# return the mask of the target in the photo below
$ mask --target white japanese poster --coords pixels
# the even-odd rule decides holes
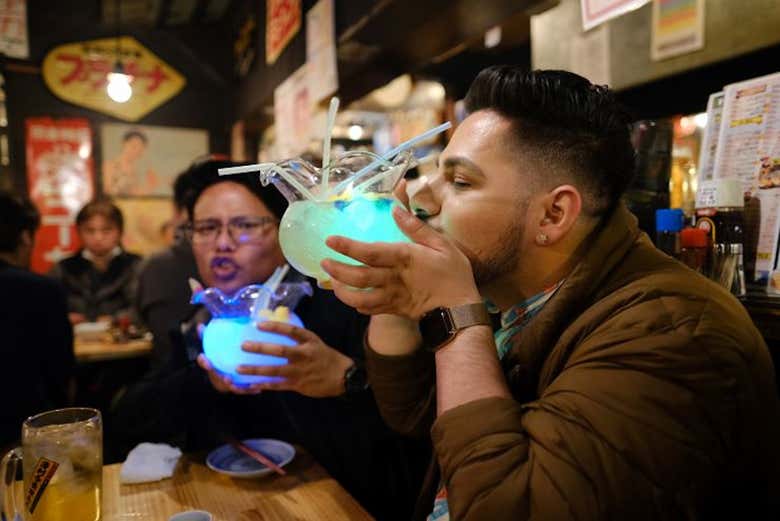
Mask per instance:
[[[619,16],[636,9],[648,3],[651,0],[581,0],[581,8],[583,27],[586,31],[606,21]]]
[[[337,57],[335,39],[334,0],[319,0],[306,14],[306,47],[309,82],[309,95],[313,104],[317,103],[338,90]]]
[[[0,0],[0,53],[12,58],[25,59],[29,58],[29,44],[27,24],[27,0]]]
[[[301,154],[309,145],[312,109],[306,63],[295,72],[277,87],[274,92],[274,110],[276,137],[276,159],[290,158]]]

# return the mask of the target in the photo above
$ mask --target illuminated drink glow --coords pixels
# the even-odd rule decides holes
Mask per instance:
[[[347,200],[325,201],[311,201],[305,200],[293,202],[286,211],[280,224],[279,235],[280,244],[285,257],[295,269],[321,281],[328,280],[328,275],[321,269],[320,262],[327,257],[347,263],[358,265],[357,261],[335,252],[326,246],[325,239],[332,235],[342,235],[361,241],[408,242],[409,240],[398,228],[392,216],[392,207],[399,204],[394,198],[379,196],[372,194],[362,194]]]
[[[213,316],[203,331],[203,343],[204,353],[216,370],[229,376],[234,383],[238,385],[279,381],[279,377],[239,374],[236,369],[241,365],[275,366],[288,364],[287,359],[268,355],[246,352],[241,349],[242,342],[251,341],[296,346],[296,342],[286,336],[259,330],[256,324],[269,320],[288,323],[303,328],[303,324],[299,317],[290,311],[304,295],[311,295],[312,291],[308,281],[295,283],[283,283],[268,297],[266,288],[261,285],[251,285],[240,289],[233,296],[227,296],[217,288],[210,288],[193,294],[192,303],[205,305]],[[258,305],[262,305],[263,309],[254,309]]]

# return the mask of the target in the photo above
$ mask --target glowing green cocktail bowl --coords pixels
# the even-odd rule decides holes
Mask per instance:
[[[320,286],[329,288],[329,277],[319,266],[323,259],[330,258],[352,264],[360,264],[354,260],[337,253],[326,246],[325,241],[329,236],[339,235],[363,242],[409,242],[408,238],[398,228],[392,216],[392,208],[399,204],[392,194],[393,189],[410,164],[411,153],[401,154],[391,162],[367,152],[344,154],[329,170],[327,187],[322,184],[321,170],[302,160],[287,161],[261,171],[262,184],[272,183],[288,200],[290,204],[281,220],[279,234],[281,248],[288,262],[298,271],[317,280]]]

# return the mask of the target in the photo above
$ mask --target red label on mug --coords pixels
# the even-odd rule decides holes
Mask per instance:
[[[41,457],[38,460],[33,469],[31,479],[30,485],[25,495],[25,507],[30,514],[33,514],[38,503],[59,465],[56,461]]]

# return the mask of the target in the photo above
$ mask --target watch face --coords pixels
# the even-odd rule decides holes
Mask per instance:
[[[419,326],[420,332],[425,344],[428,349],[435,349],[449,341],[453,335],[453,325],[452,320],[447,310],[443,308],[437,308],[424,315],[419,322]]]

